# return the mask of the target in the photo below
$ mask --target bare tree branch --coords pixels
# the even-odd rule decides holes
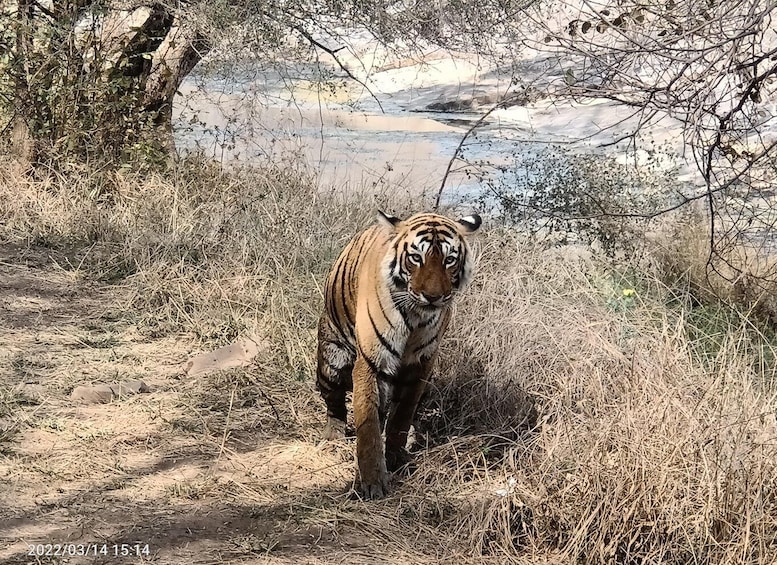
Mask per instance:
[[[458,157],[465,143],[470,135],[479,127],[480,127],[489,115],[502,106],[502,102],[497,102],[475,122],[473,124],[465,133],[460,140],[447,166],[442,178],[440,187],[437,194],[433,208],[436,212],[439,208],[441,197],[453,164]]]
[[[337,52],[344,48],[331,49],[318,42],[313,36],[300,26],[295,26],[294,29],[308,41],[313,46],[325,52],[331,56],[340,68],[348,77],[348,78],[361,85],[370,95],[376,102],[381,112],[385,113],[382,105],[379,99],[372,91],[366,83],[354,75],[352,73],[342,62],[337,56]]]

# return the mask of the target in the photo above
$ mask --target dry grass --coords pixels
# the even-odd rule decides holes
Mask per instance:
[[[717,226],[715,252],[710,254],[710,225],[704,210],[699,205],[680,212],[681,217],[663,227],[652,243],[652,253],[669,279],[677,286],[683,286],[694,299],[703,304],[724,302],[748,311],[750,316],[777,327],[777,257],[770,234],[764,230],[759,236],[739,232],[732,226],[727,234],[723,226]]]
[[[329,265],[349,236],[371,221],[374,205],[369,199],[322,193],[301,175],[287,169],[221,172],[192,161],[165,175],[26,179],[6,171],[0,183],[1,239],[26,245],[2,265],[13,265],[3,278],[37,277],[51,285],[45,328],[21,324],[1,337],[15,342],[0,368],[0,479],[9,494],[0,496],[0,516],[11,521],[6,541],[48,538],[55,522],[86,531],[89,540],[151,539],[158,547],[154,562],[248,561],[261,557],[271,562],[518,563],[773,563],[777,555],[777,441],[773,336],[740,313],[724,307],[694,306],[682,288],[667,287],[653,267],[612,263],[577,247],[546,248],[506,229],[487,228],[479,239],[480,263],[474,286],[458,303],[455,320],[443,347],[438,375],[419,413],[415,471],[396,481],[390,498],[366,504],[346,497],[354,469],[352,444],[317,445],[324,410],[312,386],[316,319],[321,305],[320,285]],[[178,366],[192,353],[256,333],[267,336],[273,346],[251,367],[185,381]],[[101,407],[71,407],[65,398],[74,385],[115,375],[143,377],[156,387],[152,394]],[[42,387],[40,399],[31,399],[21,382]],[[123,522],[109,517],[105,501],[121,511]]]

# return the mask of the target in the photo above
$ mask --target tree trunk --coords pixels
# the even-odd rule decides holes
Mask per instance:
[[[154,54],[150,71],[145,83],[144,95],[145,105],[144,110],[153,116],[154,135],[158,144],[172,155],[176,154],[172,125],[172,116],[174,97],[184,79],[210,49],[210,45],[204,35],[193,29],[175,24],[172,28]]]
[[[175,155],[172,125],[173,99],[182,82],[210,48],[209,41],[193,26],[180,24],[174,5],[158,3],[123,10],[109,7],[101,1],[65,0],[41,3],[36,0],[18,0],[18,9],[0,17],[0,26],[13,25],[15,41],[10,51],[10,83],[12,152],[18,160],[30,165],[43,160],[52,166],[81,160],[91,162],[121,162],[138,155]]]

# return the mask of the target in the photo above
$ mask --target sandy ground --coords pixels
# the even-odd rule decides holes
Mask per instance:
[[[217,563],[257,561],[283,563],[372,563],[385,544],[349,516],[364,516],[364,503],[346,498],[353,474],[352,444],[318,444],[319,401],[309,383],[263,383],[259,365],[190,380],[182,371],[183,363],[198,350],[189,335],[156,336],[142,328],[125,307],[122,288],[83,280],[48,250],[0,246],[0,491],[0,563]],[[106,404],[82,405],[69,400],[75,385],[116,382],[134,378],[144,380],[153,390]],[[92,551],[90,556],[34,556],[29,549],[37,544],[61,544],[69,551]],[[421,556],[406,556],[395,547],[389,562],[421,562]]]

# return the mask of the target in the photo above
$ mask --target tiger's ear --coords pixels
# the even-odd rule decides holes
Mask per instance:
[[[481,217],[477,214],[473,214],[463,217],[457,220],[457,223],[464,228],[464,233],[468,234],[473,233],[478,230],[482,223]]]
[[[396,231],[397,226],[403,221],[400,218],[387,214],[378,208],[378,216],[377,214],[378,223],[392,232]]]

